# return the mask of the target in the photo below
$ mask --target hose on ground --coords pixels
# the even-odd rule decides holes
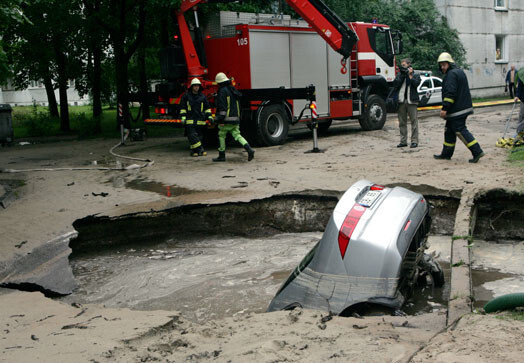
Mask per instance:
[[[142,165],[132,164],[125,167],[124,166],[116,167],[73,167],[51,168],[44,168],[22,169],[0,169],[0,173],[19,173],[28,172],[51,171],[90,171],[94,170],[101,171],[118,171],[136,169],[140,169],[148,167],[154,164],[153,160],[141,158],[131,157],[118,154],[113,151],[117,148],[123,144],[119,142],[110,149],[109,153],[115,157],[118,158],[129,160],[142,162]]]
[[[508,310],[513,309],[517,307],[524,307],[524,293],[510,293],[512,294],[507,294],[493,299],[486,304],[485,303],[484,309],[486,313],[490,313],[504,310]]]

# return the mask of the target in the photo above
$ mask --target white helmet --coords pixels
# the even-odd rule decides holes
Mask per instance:
[[[222,83],[230,80],[229,79],[223,72],[222,72],[218,72],[215,78],[215,82],[218,83]]]
[[[440,54],[437,61],[438,63],[443,62],[454,63],[454,61],[450,54],[446,52],[444,52]]]
[[[200,86],[202,85],[200,80],[197,78],[193,78],[190,84],[190,86],[196,85],[200,85]]]

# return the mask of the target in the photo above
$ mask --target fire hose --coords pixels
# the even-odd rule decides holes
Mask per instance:
[[[498,311],[507,310],[513,309],[517,307],[524,307],[524,293],[510,293],[512,294],[507,294],[493,299],[487,303],[484,307],[485,313],[490,313]]]
[[[116,170],[114,171],[119,171],[135,169],[140,169],[148,167],[154,164],[153,160],[141,158],[131,157],[118,154],[114,151],[117,147],[121,146],[123,143],[119,142],[110,149],[109,153],[115,157],[118,158],[129,160],[142,162],[142,165],[134,164],[129,165],[125,167],[124,166],[116,167],[72,167],[50,168],[17,169],[0,169],[0,173],[20,173],[27,172],[50,171],[88,171],[92,170],[107,171]]]

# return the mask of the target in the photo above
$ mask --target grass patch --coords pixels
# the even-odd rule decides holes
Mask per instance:
[[[521,161],[521,162],[524,161],[524,146],[520,146],[511,150],[510,154],[509,152],[508,160],[516,162]]]
[[[507,320],[511,320],[524,321],[524,311],[508,311],[501,315],[495,316],[499,319]]]
[[[80,138],[91,138],[95,137],[108,138],[116,138],[120,137],[120,132],[117,126],[116,120],[117,110],[113,108],[104,107],[100,121],[101,127],[101,134],[95,134],[95,121],[92,116],[92,111],[91,106],[69,106],[70,122],[71,132],[64,132],[60,130],[60,120],[49,116],[48,107],[44,106],[17,106],[13,108],[12,114],[14,134],[15,139],[21,139],[33,137],[49,137],[69,135],[77,136]],[[169,126],[164,126],[154,127],[145,125],[142,120],[131,123],[132,128],[147,128],[147,137],[157,137],[170,136],[181,131]],[[134,118],[138,117],[137,116],[139,109],[135,107],[130,110]]]
[[[505,100],[509,100],[511,99],[507,96],[497,96],[495,97],[477,98],[473,98],[472,101],[474,103],[482,102],[497,101]]]

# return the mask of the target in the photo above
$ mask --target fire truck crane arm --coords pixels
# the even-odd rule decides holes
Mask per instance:
[[[358,36],[351,28],[320,0],[286,0],[286,1],[331,47],[345,58],[349,57],[353,47],[358,40]]]

